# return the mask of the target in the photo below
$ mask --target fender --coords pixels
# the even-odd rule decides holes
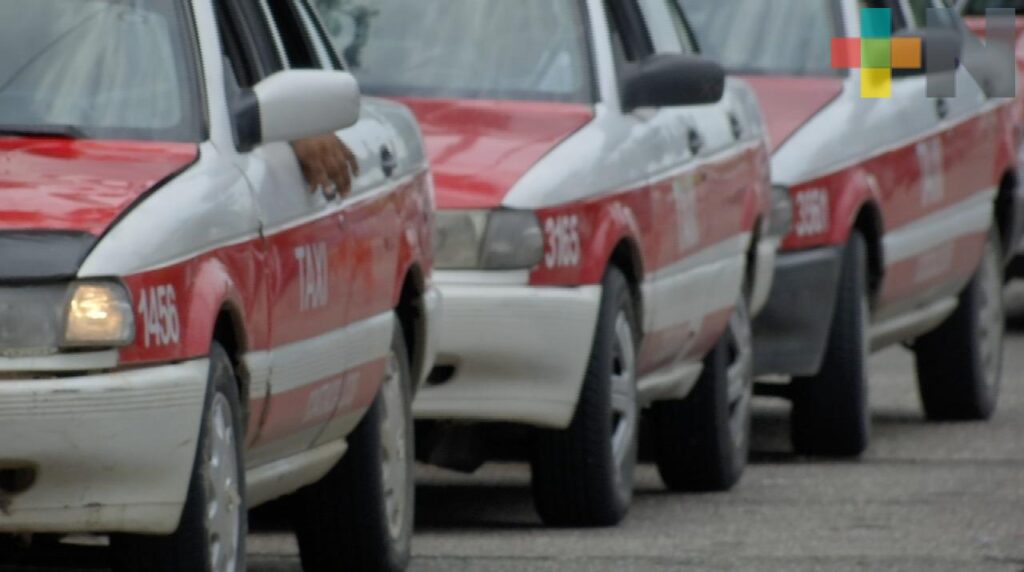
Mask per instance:
[[[635,200],[635,195],[624,195],[619,197],[580,204],[576,203],[540,210],[537,214],[545,238],[545,257],[531,273],[530,284],[537,286],[571,286],[600,284],[616,246],[624,239],[630,239],[637,245],[641,255],[640,265],[645,266],[641,226],[635,207],[626,201]]]
[[[222,309],[227,308],[232,312],[237,327],[241,328],[239,341],[242,349],[253,347],[255,341],[250,339],[243,309],[245,307],[242,296],[231,277],[227,268],[218,259],[210,259],[201,263],[194,276],[192,292],[188,298],[189,304],[183,329],[186,334],[183,340],[184,351],[190,353],[202,351],[203,346],[208,349],[214,334],[217,319]]]
[[[120,360],[121,366],[195,359],[208,355],[218,314],[225,306],[231,308],[243,327],[239,344],[246,349],[258,349],[262,342],[252,337],[251,316],[246,314],[243,297],[224,263],[214,256],[202,259],[127,277],[124,281],[133,299],[136,325],[136,337],[133,345],[121,349]]]
[[[864,206],[870,203],[881,204],[881,189],[862,168],[854,167],[811,182],[799,185],[792,190],[794,205],[794,227],[783,243],[783,250],[798,250],[824,246],[837,246],[845,244],[849,238],[858,215]],[[818,220],[822,200],[826,200],[824,220]]]

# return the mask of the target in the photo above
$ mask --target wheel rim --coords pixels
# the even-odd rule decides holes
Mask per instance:
[[[628,497],[632,488],[632,471],[637,429],[637,399],[635,361],[635,344],[632,327],[628,318],[624,312],[620,312],[616,319],[610,378],[612,395],[611,404],[612,421],[611,446],[616,468],[616,484],[621,494]]]
[[[392,539],[399,539],[402,535],[405,524],[408,500],[408,462],[407,439],[408,419],[406,414],[405,397],[402,388],[403,381],[398,356],[393,353],[389,356],[387,372],[382,389],[381,428],[381,443],[382,477],[387,524]]]
[[[989,393],[994,393],[999,383],[1002,359],[1003,337],[1005,333],[1002,285],[995,256],[990,249],[983,263],[982,283],[979,290],[977,331],[984,382]]]
[[[742,303],[735,310],[730,322],[728,342],[728,363],[727,372],[730,433],[738,455],[742,455],[747,447],[750,433],[751,415],[751,403],[753,395],[753,364],[752,331],[746,308]]]
[[[242,527],[242,505],[239,485],[240,479],[236,440],[231,407],[226,397],[218,392],[214,398],[207,421],[206,474],[205,482],[207,503],[206,518],[211,570],[216,571],[232,572],[236,570]]]

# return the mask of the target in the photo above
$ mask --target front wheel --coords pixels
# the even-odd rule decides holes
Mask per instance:
[[[410,561],[414,506],[414,439],[411,406],[413,385],[402,328],[396,323],[384,381],[373,405],[349,438],[350,448],[340,462],[320,481],[299,491],[293,499],[294,521],[303,569],[307,572],[325,572],[345,569],[388,572],[404,570]]]
[[[753,386],[752,331],[746,300],[742,298],[737,304],[727,330],[705,361],[704,370],[693,392],[683,400],[657,402],[650,412],[655,434],[655,458],[659,472],[665,485],[675,491],[723,491],[731,489],[740,479],[745,469],[749,455]]]
[[[1005,330],[1002,291],[1003,279],[1000,262],[1001,258],[998,236],[993,232],[987,243],[981,266],[968,286],[961,295],[958,308],[939,328],[916,341],[914,345],[919,391],[927,419],[935,421],[968,420],[986,420],[995,412],[1002,374],[1003,339]]]
[[[246,570],[245,545],[247,529],[243,452],[244,437],[238,388],[231,360],[221,346],[216,343],[211,347],[208,390],[196,458],[185,505],[178,530],[170,536],[162,537],[131,535],[114,535],[111,539],[114,571],[175,572],[185,570],[201,572],[233,572]]]
[[[617,524],[625,517],[632,499],[638,440],[638,414],[636,381],[637,321],[629,286],[623,274],[617,268],[609,268],[603,281],[603,294],[593,347],[575,414],[569,427],[564,430],[544,430],[539,432],[531,465],[534,502],[543,522],[557,526],[609,526]]]
[[[867,286],[867,249],[864,237],[855,230],[844,249],[840,280],[826,352],[820,372],[816,376],[793,379],[792,386],[791,436],[794,448],[800,454],[841,457],[855,457],[861,455],[868,447],[870,431],[870,413],[868,397],[868,385],[870,313]]]

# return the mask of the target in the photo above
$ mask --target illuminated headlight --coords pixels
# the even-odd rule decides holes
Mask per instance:
[[[124,287],[116,283],[100,282],[77,283],[71,286],[66,309],[66,324],[63,345],[67,347],[95,347],[122,346],[130,344],[134,337],[135,328],[131,301]]]
[[[770,222],[768,232],[770,236],[779,238],[787,236],[790,232],[792,228],[793,218],[793,203],[791,194],[788,188],[781,186],[773,186],[771,196],[771,207]]]
[[[537,218],[534,212],[502,209],[491,211],[440,211],[437,215],[437,231],[435,237],[435,266],[440,269],[476,270],[498,270],[529,269],[539,263],[543,256],[543,235]]]

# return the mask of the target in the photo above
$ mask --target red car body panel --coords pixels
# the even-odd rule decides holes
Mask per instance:
[[[396,100],[410,107],[420,122],[437,186],[438,207],[444,209],[485,209],[500,206],[505,196],[526,172],[561,142],[593,119],[593,110],[585,105],[543,102],[397,98]]]
[[[746,76],[742,79],[748,82],[757,94],[764,112],[772,149],[778,148],[797,130],[819,111],[843,92],[843,78],[775,76]]]
[[[86,232],[98,236],[141,196],[156,185],[194,162],[199,154],[196,144],[122,141],[94,141],[42,138],[0,138],[0,228],[7,230],[26,230],[39,229]]]

